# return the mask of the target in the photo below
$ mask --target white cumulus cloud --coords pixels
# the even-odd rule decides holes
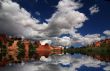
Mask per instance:
[[[100,35],[101,34],[88,34],[84,36],[83,36],[79,33],[73,33],[72,38],[73,39],[72,42],[73,44],[80,43],[82,45],[86,45],[94,43],[92,42],[100,41],[101,40]]]
[[[77,30],[83,26],[85,21],[88,19],[85,14],[78,11],[78,9],[82,7],[84,5],[80,3],[75,1],[76,0],[60,0],[57,6],[56,7],[57,9],[55,13],[53,13],[52,18],[51,16],[48,20],[48,23],[45,23],[39,24],[39,20],[36,19],[32,17],[30,13],[23,8],[17,3],[16,2],[12,2],[12,0],[3,0],[1,1],[0,2],[0,33],[5,33],[11,35],[15,35],[25,37],[30,37],[30,38],[42,40],[43,43],[50,43],[48,44],[54,43],[55,45],[70,46],[73,44],[78,43],[80,43],[84,45],[90,44],[96,41],[100,40],[100,38],[99,34],[94,34],[88,35],[90,34],[83,36],[79,34],[81,33],[76,33]],[[71,36],[58,37],[63,34],[70,34]]]
[[[58,45],[65,46],[70,46],[71,44],[71,38],[66,36],[60,38],[58,37],[53,37],[53,39],[52,40],[54,45]]]
[[[44,45],[47,43],[50,44],[52,43],[52,40],[41,40],[41,44]]]
[[[98,6],[96,4],[94,5],[93,6],[89,8],[89,10],[91,14],[98,13],[100,11]]]
[[[10,0],[4,0],[0,1],[0,6],[1,4],[0,11],[0,26],[1,24],[0,29],[0,33],[5,33],[10,35],[14,35],[27,37],[38,36],[43,36],[45,35],[40,32],[45,29],[47,26],[47,24],[43,23],[45,24],[38,24],[39,22],[38,20],[32,17],[31,18],[31,14],[25,10],[26,9],[20,7],[19,4],[15,3],[17,2],[13,2]]]
[[[105,30],[103,33],[108,36],[110,36],[110,30]]]
[[[80,2],[76,2],[73,0],[63,0],[59,1],[59,2],[57,6],[57,10],[58,9],[52,16],[49,20],[48,18],[49,25],[48,30],[47,34],[48,32],[48,35],[50,35],[54,36],[68,33],[72,34],[70,33],[71,29],[73,31],[76,31],[74,29],[82,27],[83,23],[87,20],[87,18],[84,13],[82,13],[76,10],[78,9],[83,6],[81,5],[83,4],[78,3]]]

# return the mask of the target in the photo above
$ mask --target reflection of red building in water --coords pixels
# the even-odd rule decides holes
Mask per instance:
[[[29,49],[30,41],[28,40],[24,40],[23,43],[24,43],[25,55],[25,60],[28,61],[29,57]]]
[[[37,52],[39,56],[43,56],[47,57],[51,54],[62,54],[62,50],[64,50],[60,47],[54,47],[47,44],[43,45],[39,44],[39,46],[40,47],[36,48],[36,52]]]
[[[39,56],[43,56],[48,57],[50,55],[53,48],[49,45],[47,44],[43,45],[41,45],[36,49]]]

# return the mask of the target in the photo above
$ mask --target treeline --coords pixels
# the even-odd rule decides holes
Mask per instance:
[[[65,49],[65,52],[72,54],[77,53],[79,53],[87,55],[97,54],[102,55],[110,55],[110,44],[106,43],[103,43],[99,46],[101,47],[97,47],[89,45],[78,48],[71,47],[67,49]]]

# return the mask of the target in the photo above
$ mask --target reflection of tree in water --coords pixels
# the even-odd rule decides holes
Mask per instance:
[[[103,61],[110,62],[110,55],[104,55],[92,54],[94,55],[90,54],[92,55],[88,55],[96,59]]]

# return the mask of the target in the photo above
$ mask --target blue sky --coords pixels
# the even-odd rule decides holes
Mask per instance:
[[[110,2],[109,1],[101,0],[84,0],[85,2],[84,1],[85,5],[81,10],[81,12],[84,12],[89,18],[90,19],[86,22],[84,22],[88,24],[86,24],[81,28],[80,28],[79,32],[84,33],[82,34],[93,33],[98,33],[103,34],[101,33],[105,30],[110,30],[110,9],[108,9],[110,6]],[[97,4],[98,5],[100,10],[97,14],[91,15],[90,16],[89,11],[87,11],[89,7],[93,5],[93,4]]]

